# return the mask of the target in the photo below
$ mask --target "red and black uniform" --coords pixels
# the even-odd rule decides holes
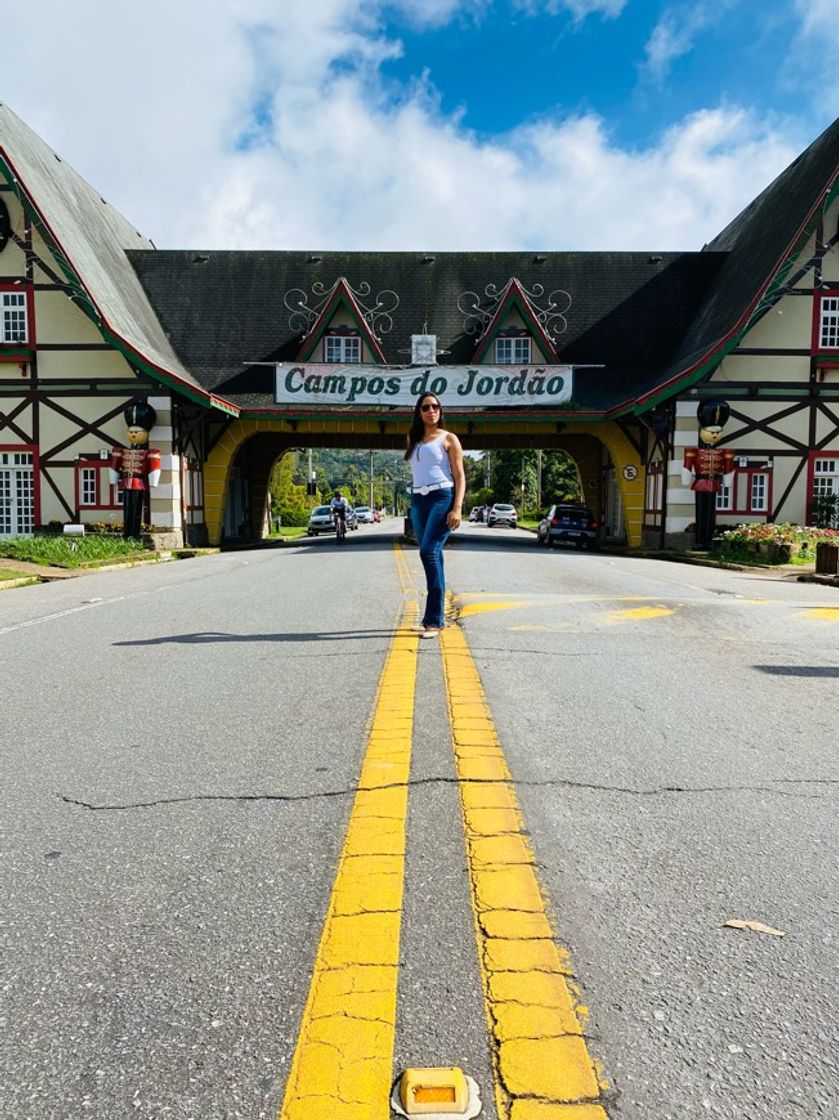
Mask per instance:
[[[734,471],[734,451],[727,448],[705,447],[687,447],[684,454],[683,467],[694,475],[690,488],[696,492],[717,492],[722,488],[724,477]]]
[[[109,467],[119,478],[119,485],[123,492],[124,527],[123,533],[124,537],[139,537],[141,528],[146,493],[156,481],[161,468],[161,453],[157,450],[142,446],[130,446],[126,448],[112,448]]]

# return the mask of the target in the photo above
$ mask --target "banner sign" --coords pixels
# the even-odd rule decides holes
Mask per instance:
[[[436,394],[448,408],[557,406],[569,401],[572,395],[572,365],[525,366],[460,366],[456,365],[397,367],[351,364],[306,363],[302,364],[277,364],[275,398],[277,404],[318,405],[413,405],[423,392]]]

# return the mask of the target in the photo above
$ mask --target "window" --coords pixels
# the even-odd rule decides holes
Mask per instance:
[[[187,462],[187,508],[191,510],[202,510],[204,505],[203,486],[203,474],[198,460],[190,458]]]
[[[825,495],[839,495],[839,457],[835,458],[816,459],[814,467],[813,496]]]
[[[82,467],[80,473],[80,483],[79,506],[96,506],[98,501],[98,470],[93,467]]]
[[[0,536],[30,535],[34,529],[35,517],[34,458],[32,452],[7,450],[0,452]]]
[[[648,463],[646,477],[645,510],[644,527],[652,528],[659,527],[661,523],[661,517],[663,509],[664,482],[665,476],[665,462],[661,460],[655,460]]]
[[[768,477],[765,473],[753,472],[751,474],[749,492],[749,509],[753,512],[766,512],[768,508]]]
[[[531,341],[529,337],[498,337],[495,342],[496,364],[525,365],[530,363]]]
[[[361,362],[361,338],[356,335],[327,335],[324,340],[324,359],[325,363],[356,364]]]
[[[0,294],[0,307],[2,311],[2,324],[0,328],[0,343],[26,343],[28,339],[28,331],[26,297],[25,292],[15,292],[5,291]]]
[[[839,295],[822,296],[820,307],[819,342],[819,349],[839,349]]]
[[[815,458],[813,465],[812,497],[808,513],[810,522],[820,527],[839,528],[839,454],[826,457]]]
[[[122,491],[109,483],[109,462],[100,458],[89,457],[76,462],[76,505],[78,509],[110,509],[122,505]]]
[[[751,466],[746,459],[746,466],[736,466],[731,486],[724,486],[717,493],[716,509],[721,512],[744,514],[758,514],[769,515],[771,508],[772,487],[771,482],[771,467],[765,462]]]

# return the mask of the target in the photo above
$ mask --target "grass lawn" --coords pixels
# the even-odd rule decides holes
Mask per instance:
[[[0,541],[0,556],[50,566],[73,568],[96,566],[116,561],[146,558],[153,558],[155,554],[147,550],[141,542],[116,536],[92,535],[69,538],[64,536],[20,537],[7,538]]]
[[[287,527],[281,527],[278,533],[272,533],[269,539],[288,540],[296,539],[307,535],[307,528],[302,526],[291,526]]]
[[[0,565],[0,582],[19,579],[26,578],[26,573],[17,570],[5,568]]]

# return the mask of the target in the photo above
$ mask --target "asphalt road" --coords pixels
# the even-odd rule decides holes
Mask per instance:
[[[0,596],[0,654],[3,663],[0,750],[0,1116],[21,1120],[134,1117],[215,1120],[276,1117],[282,1101],[388,650],[409,596],[394,556],[395,521],[352,533],[343,549],[328,537],[296,547],[224,554],[9,591]],[[568,948],[591,1015],[585,1035],[608,1080],[606,1111],[615,1120],[691,1120],[705,1116],[829,1120],[839,1115],[836,908],[839,601],[834,590],[762,575],[539,547],[528,533],[466,526],[446,553],[448,583],[492,713],[539,867],[557,940]],[[479,1081],[489,1118],[496,1112],[440,653],[436,640],[418,648],[394,1066],[460,1064]],[[760,923],[785,935],[723,927],[730,918]],[[417,551],[407,550],[408,569],[421,586]]]

